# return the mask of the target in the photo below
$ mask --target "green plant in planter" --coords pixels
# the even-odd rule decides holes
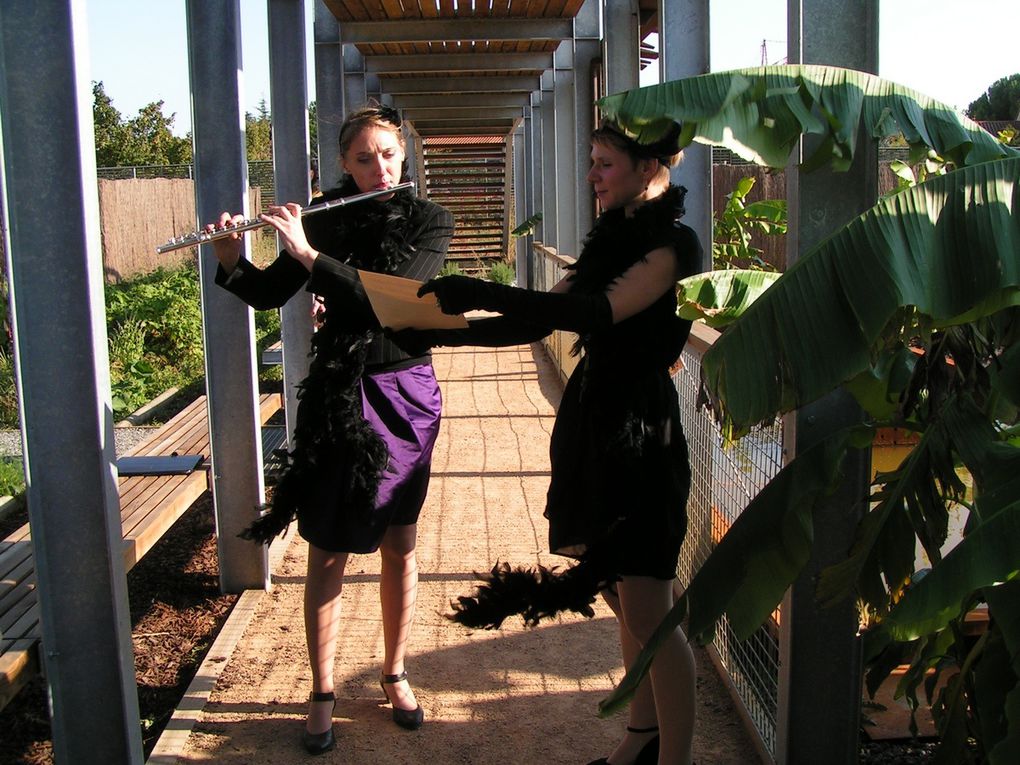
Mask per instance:
[[[501,284],[507,285],[511,285],[515,282],[516,274],[513,267],[504,261],[495,261],[490,267],[487,274],[488,280]]]
[[[745,176],[738,183],[735,189],[726,195],[727,203],[713,221],[713,263],[715,269],[747,268],[759,270],[774,271],[774,266],[763,259],[763,251],[750,243],[755,232],[767,236],[785,234],[787,229],[787,212],[785,200],[763,200],[747,203],[746,198],[755,185],[755,178]]]
[[[781,168],[803,133],[821,137],[803,169],[830,164],[838,171],[851,166],[860,130],[877,139],[900,129],[912,150],[911,165],[933,152],[946,161],[946,171],[888,197],[812,249],[752,302],[741,283],[752,277],[734,273],[717,306],[703,288],[681,309],[718,316],[728,300],[735,319],[702,360],[703,390],[728,436],[735,437],[843,386],[856,397],[868,418],[801,453],[753,499],[711,554],[657,634],[671,632],[686,615],[692,639],[711,641],[716,620],[725,613],[738,638],[747,637],[767,618],[810,557],[813,507],[830,491],[848,449],[869,445],[878,426],[894,426],[918,433],[918,443],[895,471],[878,476],[848,558],[823,572],[817,595],[826,602],[854,594],[873,619],[864,636],[871,690],[902,660],[911,664],[899,690],[916,707],[920,688],[928,692],[940,737],[940,762],[1020,762],[1020,382],[1020,155],[945,105],[872,75],[833,67],[782,66],[705,75],[611,96],[600,106],[640,140],[656,140],[669,118],[683,122],[683,139],[721,145],[762,164]],[[602,709],[606,714],[622,705],[646,671],[658,643],[654,637]],[[968,514],[965,539],[943,557],[949,509],[960,505]],[[989,629],[977,640],[967,637],[963,619],[979,603],[989,609]],[[933,563],[929,572],[914,572],[914,549],[918,540]],[[924,676],[929,670],[948,679],[942,690]],[[959,468],[973,481],[973,496],[966,494]]]

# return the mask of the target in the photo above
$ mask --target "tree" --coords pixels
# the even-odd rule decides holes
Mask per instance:
[[[102,82],[93,82],[94,105],[93,109],[97,167],[111,167],[139,165],[186,164],[191,161],[191,137],[180,138],[173,135],[171,130],[175,117],[174,113],[168,117],[163,114],[163,100],[153,102],[143,107],[135,118],[125,121],[121,114],[113,105],[112,100],[105,92]]]
[[[910,665],[900,689],[916,707],[920,687],[934,688],[940,675],[948,682],[932,694],[932,710],[941,738],[940,762],[1020,762],[1020,441],[1020,270],[1015,266],[1020,239],[1020,152],[1005,146],[947,106],[872,75],[832,67],[789,66],[703,75],[607,97],[599,106],[640,140],[655,141],[673,119],[683,121],[685,138],[728,148],[771,167],[783,167],[802,133],[822,134],[818,150],[804,161],[804,170],[830,163],[838,171],[852,165],[859,131],[875,139],[899,128],[917,156],[933,152],[951,164],[951,170],[885,199],[805,254],[753,302],[703,357],[703,390],[726,433],[739,435],[756,424],[815,401],[841,385],[855,397],[868,418],[802,451],[752,500],[707,559],[602,711],[618,707],[645,673],[660,639],[688,616],[691,638],[710,642],[716,622],[725,612],[738,639],[747,637],[768,617],[810,557],[814,506],[828,493],[849,449],[869,446],[879,426],[903,427],[919,435],[918,443],[895,471],[878,475],[847,559],[822,573],[817,594],[824,603],[855,595],[861,603],[871,690],[901,662]],[[955,506],[968,516],[966,537],[943,557],[949,510]],[[963,628],[968,612],[981,603],[988,607],[989,628],[975,640]],[[914,570],[915,543],[920,542],[933,564],[928,572]],[[733,289],[734,302],[746,299],[746,289]],[[963,470],[974,487],[969,493],[957,470]]]
[[[117,109],[113,107],[112,100],[105,92],[103,82],[92,82],[94,101],[93,110],[96,156],[97,167],[110,167],[120,165],[124,147],[127,142],[127,132],[120,113]]]
[[[271,116],[265,100],[263,98],[258,105],[256,114],[245,113],[247,159],[250,161],[272,160],[271,125]]]
[[[986,92],[968,106],[966,113],[972,120],[1020,120],[1020,73],[1009,76],[1001,78],[991,85]]]

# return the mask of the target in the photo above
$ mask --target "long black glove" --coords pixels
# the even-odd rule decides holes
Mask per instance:
[[[540,340],[551,333],[551,329],[528,322],[504,316],[470,320],[468,328],[444,329],[407,329],[396,331],[386,331],[386,335],[406,353],[415,356],[420,355],[434,347],[457,347],[462,346],[501,347],[526,344]]]
[[[612,325],[612,309],[605,293],[589,294],[540,292],[467,277],[454,275],[431,280],[419,288],[418,295],[435,294],[444,313],[457,314],[474,309],[493,311],[555,329],[584,333],[604,329]]]

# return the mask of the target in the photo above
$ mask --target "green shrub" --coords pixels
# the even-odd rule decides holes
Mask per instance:
[[[162,269],[130,281],[107,285],[105,297],[112,401],[115,419],[120,419],[171,387],[199,391],[204,377],[204,362],[199,280],[197,269],[193,264],[174,270]],[[0,349],[0,428],[18,428],[20,423],[11,356]],[[259,353],[280,336],[279,311],[255,312],[256,345]],[[260,375],[261,380],[280,380],[282,376],[279,366],[263,369]]]
[[[0,457],[0,496],[16,496],[22,493],[25,488],[24,476],[22,459],[19,457]]]
[[[487,277],[490,281],[506,285],[511,285],[514,283],[516,276],[514,268],[504,261],[497,261],[493,263],[488,271]]]
[[[13,356],[0,349],[0,427],[18,429],[20,425],[20,416],[14,374]]]
[[[453,275],[462,275],[462,271],[457,263],[453,261],[446,261],[438,274],[439,277]]]

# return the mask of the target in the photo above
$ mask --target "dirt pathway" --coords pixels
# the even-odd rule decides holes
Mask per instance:
[[[378,685],[382,648],[377,555],[351,557],[345,589],[337,671],[339,747],[315,761],[375,765],[426,763],[485,765],[500,763],[584,763],[610,752],[625,726],[625,718],[598,719],[596,707],[623,675],[613,616],[603,605],[593,620],[571,617],[528,630],[516,618],[499,631],[469,631],[444,619],[450,600],[471,590],[474,572],[490,568],[495,562],[563,564],[546,552],[546,524],[542,514],[548,477],[548,439],[560,390],[557,374],[538,346],[496,350],[437,350],[434,361],[444,394],[444,423],[435,454],[433,481],[419,527],[420,586],[407,670],[427,716],[423,730],[411,733],[395,727]],[[253,619],[237,644],[180,755],[179,762],[282,763],[306,761],[299,739],[310,681],[303,636],[301,606],[306,546],[295,538],[275,574],[273,591],[258,600]],[[700,764],[741,765],[758,760],[706,656],[699,651],[699,701],[696,758]]]

